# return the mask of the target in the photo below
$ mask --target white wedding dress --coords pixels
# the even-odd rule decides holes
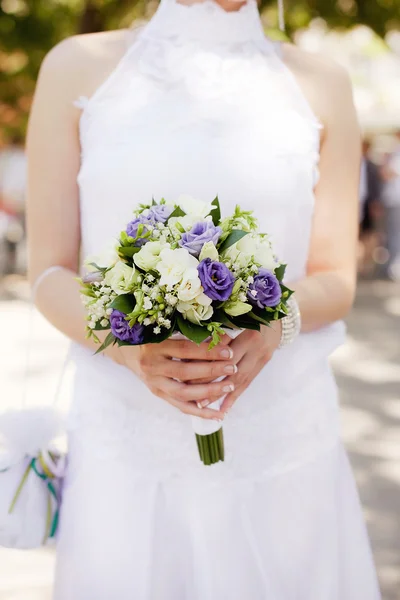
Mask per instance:
[[[226,461],[209,468],[200,463],[190,419],[151,393],[130,371],[77,346],[74,351],[77,368],[74,397],[69,422],[69,467],[65,485],[59,535],[55,600],[379,600],[379,591],[361,510],[351,471],[339,437],[337,389],[326,357],[344,340],[344,325],[337,323],[313,333],[300,335],[293,345],[278,351],[238,401],[224,422]],[[264,36],[255,0],[232,14],[210,1],[188,7],[171,0],[162,0],[159,10],[148,25],[136,33],[118,67],[91,99],[80,98],[82,161],[79,177],[83,256],[96,253],[126,225],[136,204],[163,197],[174,199],[184,192],[210,202],[218,193],[225,215],[237,204],[256,213],[262,230],[271,234],[278,256],[288,264],[287,281],[294,281],[305,275],[318,169],[320,126],[293,76],[280,59],[279,48]]]

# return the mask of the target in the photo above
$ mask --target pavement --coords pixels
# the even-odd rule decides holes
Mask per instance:
[[[332,359],[341,392],[342,430],[359,488],[382,588],[383,600],[400,600],[400,286],[384,281],[360,281],[356,304],[348,320],[348,339],[346,344],[336,351]],[[0,283],[0,410],[12,405],[19,406],[24,396],[27,403],[50,403],[54,395],[67,347],[67,341],[37,314],[29,319],[28,292],[25,281],[18,277],[10,277]],[[55,553],[49,549],[34,551],[11,551],[0,548],[0,600],[50,600]],[[27,341],[32,322],[33,326],[30,336],[34,341],[27,366]],[[23,386],[29,371],[29,386]]]

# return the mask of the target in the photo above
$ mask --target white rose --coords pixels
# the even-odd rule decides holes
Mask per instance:
[[[98,269],[92,265],[93,263],[103,268],[109,268],[115,265],[119,259],[117,248],[121,245],[117,240],[113,240],[105,246],[100,254],[95,256],[91,256],[87,257],[84,263],[88,271],[97,271]]]
[[[191,230],[194,224],[202,219],[195,215],[184,215],[186,216],[175,217],[171,217],[168,222],[168,226],[174,236],[176,234],[182,235],[182,227],[186,232]]]
[[[235,244],[238,250],[248,256],[253,256],[256,263],[267,269],[272,270],[277,266],[272,249],[271,245],[268,238],[250,234],[245,236]]]
[[[207,203],[197,199],[189,195],[184,194],[180,196],[174,204],[178,205],[187,215],[193,215],[197,217],[197,219],[206,217],[211,212],[214,207],[211,203]]]
[[[183,302],[189,302],[193,300],[201,293],[202,289],[200,278],[199,278],[197,269],[190,269],[185,272],[182,281],[177,289],[177,295],[179,300]]]
[[[181,248],[172,250],[173,249],[168,248],[161,250],[160,259],[156,267],[161,276],[160,281],[160,285],[165,285],[169,288],[171,288],[182,281],[186,272],[189,270],[197,269],[198,262],[196,258],[191,255],[186,249]]]
[[[235,243],[222,253],[225,260],[229,260],[232,264],[240,268],[247,268],[252,261],[252,255],[248,255],[241,252],[237,249],[237,245]]]
[[[104,280],[106,285],[110,286],[113,291],[118,294],[123,294],[131,291],[137,280],[137,274],[133,268],[121,261],[118,261],[106,274]]]
[[[224,257],[237,265],[241,268],[244,268],[253,262],[255,262],[265,268],[272,270],[277,266],[272,250],[271,244],[267,238],[256,235],[248,234],[230,247],[224,252]]]
[[[148,242],[143,245],[139,252],[135,254],[133,260],[137,266],[145,271],[149,271],[155,269],[160,259],[160,254],[163,248],[162,244],[158,241],[154,241],[152,242]]]
[[[199,256],[199,261],[201,261],[207,258],[209,258],[213,261],[218,261],[219,259],[219,255],[217,250],[213,242],[209,241],[211,242],[206,242],[203,246],[203,247]]]
[[[177,305],[177,309],[186,319],[195,324],[201,325],[203,321],[210,319],[213,313],[213,307],[211,306],[212,300],[205,295],[204,293],[200,293],[195,299],[192,303],[184,302],[179,302]]]

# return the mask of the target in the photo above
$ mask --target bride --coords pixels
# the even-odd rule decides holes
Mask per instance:
[[[342,321],[354,298],[358,207],[357,201],[360,141],[348,78],[338,66],[287,44],[277,45],[264,35],[256,2],[162,0],[157,13],[143,29],[78,36],[60,43],[43,62],[28,133],[30,274],[38,307],[49,321],[73,341],[76,378],[68,426],[69,459],[59,531],[55,600],[378,600],[379,591],[355,485],[339,435],[337,390],[327,357],[345,339]],[[81,267],[79,257],[98,253],[129,219],[134,207],[152,197],[175,199],[183,192],[209,202],[218,194],[225,215],[237,204],[255,211],[261,230],[270,233],[279,258],[288,264],[287,281],[296,293],[286,321],[260,333],[248,331],[210,351],[187,341],[166,341],[158,345],[109,349],[106,356],[94,354],[93,343],[85,339],[85,323],[76,276]],[[199,462],[188,415],[224,419],[226,461],[207,468]],[[226,398],[217,414],[206,406],[221,395]],[[301,320],[301,333],[293,339]]]

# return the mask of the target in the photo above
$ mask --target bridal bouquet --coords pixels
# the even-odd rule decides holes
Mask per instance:
[[[244,329],[260,330],[260,326],[285,317],[287,312],[286,303],[292,292],[282,284],[285,268],[275,257],[267,234],[257,232],[257,222],[251,211],[243,211],[238,205],[232,215],[222,219],[218,197],[208,204],[188,196],[182,196],[174,202],[160,201],[138,206],[134,217],[120,234],[112,254],[105,259],[89,259],[85,262],[91,270],[81,281],[82,296],[87,312],[87,334],[100,344],[97,331],[110,331],[97,352],[102,351],[111,344],[132,345],[160,342],[172,336],[183,336],[197,344],[208,341],[210,348],[218,344],[225,332],[235,335]],[[214,421],[206,424],[204,419],[192,417],[201,460],[208,465],[224,459],[224,449],[221,425]],[[221,399],[209,408],[220,408]]]

